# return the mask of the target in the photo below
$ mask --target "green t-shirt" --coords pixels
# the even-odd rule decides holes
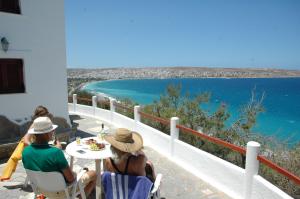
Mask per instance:
[[[23,164],[25,169],[36,171],[50,172],[54,171],[61,172],[68,166],[68,163],[61,149],[56,148],[51,146],[47,144],[31,144],[25,148],[22,154],[22,158]]]

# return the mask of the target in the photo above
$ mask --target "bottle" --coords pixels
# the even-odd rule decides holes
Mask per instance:
[[[104,127],[104,123],[102,123],[101,128],[102,126],[101,135],[101,139],[104,140],[104,132],[105,134]]]
[[[103,141],[104,125],[102,122],[101,127],[101,129],[98,135],[98,139],[101,141]]]

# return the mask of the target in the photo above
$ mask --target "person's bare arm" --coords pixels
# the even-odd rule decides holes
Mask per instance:
[[[74,181],[75,179],[75,177],[72,171],[69,166],[67,168],[62,171],[65,178],[68,183],[70,183]]]
[[[31,144],[32,135],[28,134],[29,129],[33,128],[33,125],[31,124],[27,132],[24,136],[24,140],[23,138],[25,146],[27,146]]]
[[[31,138],[32,136],[30,134],[26,133],[23,140],[24,140],[25,147],[26,146],[31,144]]]
[[[57,139],[55,144],[54,142],[54,146],[60,149],[62,149],[62,146],[60,141],[58,140]]]

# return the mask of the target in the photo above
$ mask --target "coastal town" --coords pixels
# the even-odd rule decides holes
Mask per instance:
[[[296,77],[300,77],[300,70],[287,70],[281,69],[259,68],[219,68],[197,67],[159,67],[129,68],[99,68],[91,69],[69,68],[67,69],[68,81],[68,90],[69,94],[75,90],[82,87],[85,83],[93,81],[107,80],[122,79],[155,79],[178,78],[273,78]]]
[[[170,78],[223,78],[259,78],[282,77],[300,77],[300,70],[268,69],[270,68],[215,68],[201,67],[147,67],[143,68],[108,68],[86,69],[82,69],[68,68],[68,78],[81,78],[102,79],[106,80],[111,79],[134,79],[157,78],[161,79]]]

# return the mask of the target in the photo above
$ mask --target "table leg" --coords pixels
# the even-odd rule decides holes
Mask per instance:
[[[101,199],[101,160],[97,159],[99,160],[95,160],[95,164],[97,177],[96,186],[96,199]]]
[[[70,156],[70,167],[71,171],[73,171],[73,167],[74,157],[72,156]]]

